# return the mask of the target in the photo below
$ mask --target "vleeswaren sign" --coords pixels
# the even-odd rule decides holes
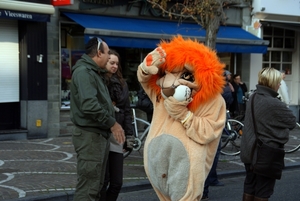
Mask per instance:
[[[52,0],[52,5],[55,6],[61,6],[72,5],[74,0]]]

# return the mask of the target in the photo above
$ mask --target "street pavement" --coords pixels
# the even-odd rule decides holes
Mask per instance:
[[[76,157],[70,135],[63,137],[14,141],[0,141],[0,201],[4,200],[9,201],[36,201],[40,200],[49,201],[63,201],[72,200],[76,184]],[[151,186],[146,176],[144,171],[142,154],[138,152],[132,152],[124,161],[124,183],[121,192],[120,200],[128,193],[133,191],[151,189]],[[238,156],[230,156],[220,155],[217,171],[220,179],[225,178],[244,175],[244,168]],[[286,168],[300,167],[300,163],[299,150],[296,153],[286,154],[285,160]],[[291,137],[291,143],[300,143],[300,138]]]
[[[274,192],[269,201],[295,201],[299,200],[300,194],[299,187],[300,189],[300,170],[297,166],[297,168],[290,169],[284,169],[281,180],[277,180],[275,185]],[[208,196],[210,201],[241,201],[243,192],[243,183],[245,178],[244,174],[240,176],[222,178],[221,180],[224,186],[213,186],[209,187],[209,192]],[[158,201],[158,198],[153,189],[145,189],[147,190],[142,190],[124,193],[120,193],[118,201]]]

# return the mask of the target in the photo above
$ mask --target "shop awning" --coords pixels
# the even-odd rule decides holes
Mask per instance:
[[[178,34],[182,35],[184,37],[194,38],[200,41],[204,41],[205,39],[206,31],[198,25],[194,23],[180,23],[168,21],[162,21],[138,19],[116,17],[112,17],[96,15],[83,14],[64,12],[65,15],[85,28],[85,37],[87,41],[91,37],[98,36],[102,37],[108,44],[110,46],[144,48],[155,48],[161,39],[169,39]],[[269,41],[263,40],[246,31],[239,27],[229,26],[220,26],[217,36],[217,43],[216,48],[217,52],[249,53],[266,53]]]

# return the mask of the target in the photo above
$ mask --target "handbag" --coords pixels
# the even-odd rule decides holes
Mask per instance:
[[[254,130],[256,138],[256,141],[252,151],[252,170],[255,174],[275,179],[280,179],[282,174],[282,171],[284,167],[284,160],[285,152],[283,147],[279,147],[277,148],[270,146],[260,139],[257,133],[257,129],[256,124],[254,117],[254,106],[253,108],[254,96],[257,94],[254,94],[253,99],[251,104],[252,110],[252,117],[254,126]]]

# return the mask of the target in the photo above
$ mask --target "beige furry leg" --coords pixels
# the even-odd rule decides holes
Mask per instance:
[[[171,201],[170,197],[168,197],[163,194],[158,190],[154,187],[153,188],[160,201]]]

